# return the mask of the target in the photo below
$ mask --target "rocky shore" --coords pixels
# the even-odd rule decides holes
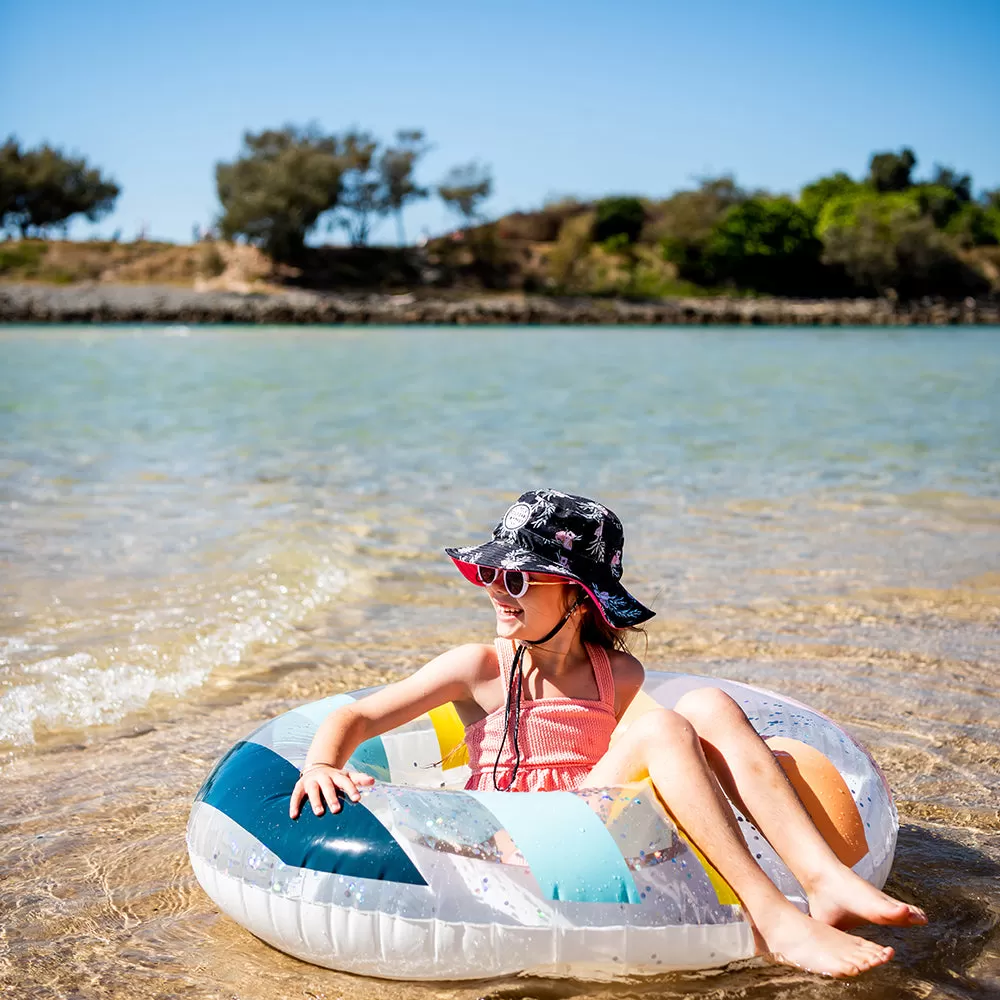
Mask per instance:
[[[182,323],[390,325],[417,324],[470,325],[505,324],[574,325],[795,325],[823,326],[1000,325],[1000,301],[987,300],[896,302],[885,299],[798,300],[775,298],[682,298],[644,303],[605,299],[551,297],[527,295],[470,295],[461,299],[421,294],[337,294],[299,290],[245,294],[221,291],[203,291],[167,286],[139,286],[92,283],[64,287],[22,284],[0,285],[0,322],[75,323]]]

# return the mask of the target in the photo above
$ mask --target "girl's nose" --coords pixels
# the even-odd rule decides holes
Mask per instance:
[[[517,601],[509,595],[499,576],[487,589],[491,597],[511,606],[517,605]]]

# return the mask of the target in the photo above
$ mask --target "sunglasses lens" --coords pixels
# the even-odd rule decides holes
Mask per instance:
[[[493,567],[483,566],[477,566],[477,578],[482,585],[487,586],[491,585],[495,580],[497,576],[497,569]]]
[[[513,570],[507,570],[504,574],[504,585],[506,590],[510,596],[517,598],[523,597],[528,590],[529,582],[526,574],[521,571]]]

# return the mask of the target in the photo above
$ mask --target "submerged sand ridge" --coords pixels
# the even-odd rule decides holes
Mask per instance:
[[[216,757],[257,721],[332,691],[385,681],[459,636],[416,634],[394,641],[375,623],[366,624],[366,641],[385,644],[387,667],[379,670],[354,665],[355,650],[314,634],[293,659],[252,668],[200,704],[179,704],[155,718],[92,735],[87,745],[67,744],[25,753],[4,769],[0,892],[6,951],[0,982],[17,997],[235,997],[268,1000],[287,997],[442,998],[679,996],[840,996],[844,987],[785,970],[754,968],[707,976],[677,975],[622,987],[520,979],[482,984],[401,984],[362,979],[304,965],[265,946],[218,912],[196,884],[187,862],[183,834],[191,799]],[[971,662],[883,648],[799,643],[795,633],[823,626],[824,615],[775,616],[782,638],[749,637],[755,614],[732,608],[711,625],[675,618],[652,628],[646,662],[652,667],[723,675],[781,689],[846,722],[870,746],[896,792],[903,826],[890,890],[927,908],[932,926],[908,931],[868,929],[871,936],[897,948],[897,960],[851,984],[851,994],[866,997],[972,997],[1000,983],[1000,834],[996,732],[1000,727],[1000,698],[983,692],[981,717],[973,722],[951,717],[946,688],[958,673],[980,682],[998,666],[996,659]],[[991,634],[1000,593],[983,593],[981,626]],[[922,608],[946,614],[960,591],[940,591],[936,603],[921,595]],[[906,684],[882,687],[875,699],[868,681],[872,672]],[[879,622],[869,594],[843,602],[846,620],[861,601]],[[920,706],[908,697],[915,686],[939,693]],[[738,622],[745,635],[730,638]]]

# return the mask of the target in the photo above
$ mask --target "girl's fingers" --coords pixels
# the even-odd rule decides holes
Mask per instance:
[[[302,802],[305,796],[302,779],[300,778],[294,788],[290,798],[289,815],[292,820],[297,819],[298,817]]]
[[[292,820],[297,819],[304,801],[308,798],[315,816],[321,816],[325,811],[324,798],[332,813],[340,812],[341,806],[338,795],[338,789],[354,802],[359,801],[360,795],[357,785],[366,786],[374,784],[375,778],[362,772],[352,772],[330,771],[299,778],[290,797],[289,815]]]
[[[315,779],[311,779],[305,786],[314,815],[321,816],[325,811],[319,782]]]
[[[358,801],[360,797],[359,793],[350,775],[342,772],[334,775],[334,781],[339,788],[354,802]]]
[[[339,813],[341,806],[337,792],[337,783],[334,776],[324,774],[316,779],[317,785],[321,788],[324,796],[329,805],[331,813]]]

